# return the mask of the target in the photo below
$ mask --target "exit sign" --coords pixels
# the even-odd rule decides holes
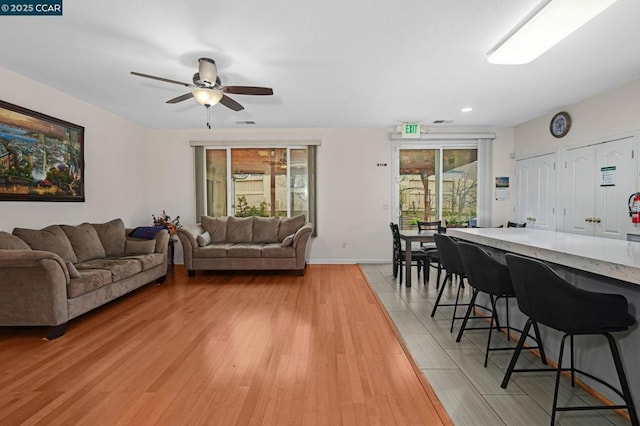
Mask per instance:
[[[405,138],[419,138],[421,133],[420,128],[420,124],[418,123],[403,123],[402,126],[402,137]]]

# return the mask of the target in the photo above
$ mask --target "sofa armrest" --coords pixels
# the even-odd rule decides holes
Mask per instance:
[[[193,265],[192,261],[193,257],[193,250],[198,248],[197,237],[205,232],[204,228],[199,223],[194,225],[185,225],[178,229],[177,233],[183,249],[183,259],[184,265],[187,270],[193,270]]]
[[[7,326],[46,325],[53,326],[63,324],[68,320],[67,295],[67,285],[69,281],[69,275],[65,262],[57,255],[50,252],[34,250],[0,250],[0,325]]]
[[[296,252],[296,268],[299,270],[303,270],[306,264],[306,255],[308,243],[313,230],[313,225],[309,223],[303,226],[295,233],[293,242],[293,246]]]

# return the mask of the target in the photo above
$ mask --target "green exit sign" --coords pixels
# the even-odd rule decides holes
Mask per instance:
[[[420,136],[420,124],[418,123],[403,123],[402,128],[402,137],[405,138],[419,138]]]

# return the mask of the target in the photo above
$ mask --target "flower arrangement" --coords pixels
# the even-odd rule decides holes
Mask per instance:
[[[163,209],[162,214],[159,214],[156,218],[156,215],[152,214],[152,218],[154,226],[162,226],[166,228],[171,235],[175,235],[177,233],[177,229],[181,228],[182,226],[180,223],[180,216],[176,216],[173,220]]]

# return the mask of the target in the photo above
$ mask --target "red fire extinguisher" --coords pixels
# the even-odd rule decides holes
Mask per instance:
[[[631,222],[635,224],[640,222],[640,192],[637,192],[630,195],[628,203],[629,213],[631,218]]]

